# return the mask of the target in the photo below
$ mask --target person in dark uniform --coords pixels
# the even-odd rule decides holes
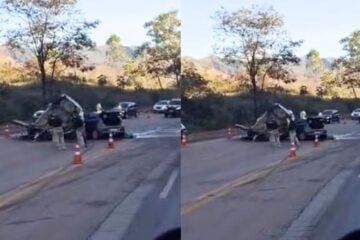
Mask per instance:
[[[52,139],[58,150],[66,150],[63,127],[63,122],[61,118],[58,114],[54,113],[51,113],[48,118],[48,125],[50,126],[50,130],[52,137]]]
[[[272,145],[281,147],[280,146],[280,138],[279,125],[276,120],[272,117],[270,117],[266,122],[266,127],[268,131],[269,135],[269,139]]]
[[[75,131],[78,144],[81,146],[79,147],[87,147],[87,144],[85,134],[85,129],[84,118],[81,113],[77,110],[74,110],[74,112],[72,115],[71,122],[72,120],[72,125]]]

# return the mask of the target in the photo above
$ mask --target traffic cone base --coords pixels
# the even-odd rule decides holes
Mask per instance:
[[[5,127],[5,132],[4,130],[5,136],[6,138],[10,138],[10,132],[9,127],[7,124]]]
[[[73,164],[82,164],[82,158],[79,145],[76,145],[76,148],[73,161]]]
[[[293,159],[296,158],[297,154],[296,156],[296,149],[294,144],[292,144],[292,146],[290,150],[289,157],[289,158]]]
[[[315,137],[314,146],[316,148],[318,148],[320,145],[318,137],[317,136]]]
[[[233,138],[232,137],[232,129],[230,128],[228,128],[228,134],[227,134],[229,139]]]
[[[115,148],[114,141],[112,135],[113,134],[109,134],[108,147],[108,149],[114,149]]]
[[[187,138],[185,134],[183,134],[181,138],[181,145],[184,147],[188,146],[187,145]]]

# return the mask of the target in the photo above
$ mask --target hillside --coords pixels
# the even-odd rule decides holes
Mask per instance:
[[[68,68],[64,69],[63,67],[59,70],[62,74],[62,76],[76,76],[82,78],[86,78],[89,85],[97,84],[97,77],[104,74],[107,78],[108,85],[117,85],[116,80],[118,76],[123,74],[123,69],[122,67],[126,61],[114,63],[107,62],[106,52],[108,48],[106,45],[101,45],[89,50],[83,52],[86,57],[84,65],[87,66],[92,66],[96,67],[93,71],[83,72],[79,70]],[[0,46],[0,82],[4,81],[11,84],[22,84],[19,76],[26,72],[24,68],[24,64],[29,61],[33,62],[36,71],[36,61],[32,53],[28,51],[22,52],[18,50],[12,50],[4,46]],[[149,89],[159,88],[158,79],[152,79],[150,75],[137,80],[136,81],[143,87]],[[126,52],[130,58],[135,59],[135,52],[136,46],[125,47]],[[165,87],[171,87],[174,83],[174,79],[170,78],[162,78],[164,88]]]
[[[211,82],[212,79],[225,78],[232,78],[230,77],[238,72],[234,67],[228,65],[222,61],[219,57],[213,56],[209,56],[205,58],[198,59],[184,55],[183,59],[184,61],[192,63],[197,70],[208,77]],[[320,84],[319,80],[312,78],[308,73],[306,69],[306,57],[301,57],[300,64],[295,66],[290,66],[291,70],[293,71],[294,75],[297,80],[295,83],[284,85],[286,84],[279,84],[283,87],[288,89],[292,89],[296,91],[303,85],[307,86],[310,92],[315,93],[316,87]],[[335,58],[324,58],[323,60],[324,64],[327,69],[331,69],[331,66]],[[266,83],[270,86],[278,83],[272,80],[270,80]],[[243,70],[239,73],[246,71]]]
[[[22,52],[15,50],[10,49],[5,46],[0,46],[0,59],[5,59],[9,61],[23,63],[30,60],[34,58],[31,52],[28,51]],[[91,50],[87,50],[83,52],[87,58],[86,62],[88,63],[86,64],[102,65],[106,65],[107,64],[106,57],[106,52],[108,48],[106,45],[100,45]],[[133,58],[134,56],[134,52],[136,47],[124,47],[128,55]]]

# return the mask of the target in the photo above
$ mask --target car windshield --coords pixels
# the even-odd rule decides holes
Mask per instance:
[[[360,112],[360,108],[358,108],[353,111],[355,112]]]
[[[121,102],[123,103],[120,103],[120,105],[123,109],[124,108],[128,107],[129,103],[125,102]]]
[[[181,105],[181,101],[179,100],[172,100],[170,103],[170,105]]]

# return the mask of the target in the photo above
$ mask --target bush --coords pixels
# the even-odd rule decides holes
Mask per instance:
[[[112,108],[121,101],[132,101],[137,102],[140,108],[149,108],[157,101],[161,98],[168,99],[178,97],[176,90],[164,90],[160,92],[159,90],[143,90],[133,91],[123,90],[116,87],[104,86],[75,85],[67,82],[54,82],[53,87],[54,91],[54,95],[48,97],[53,97],[60,93],[64,93],[67,94],[73,98],[83,107],[85,111],[94,111],[97,103],[101,102],[104,108]],[[14,119],[27,120],[31,118],[33,113],[38,110],[44,108],[42,105],[41,90],[40,85],[36,84],[21,86],[16,87],[11,85],[8,89],[6,96],[0,95],[0,103],[2,107],[0,114],[0,123],[8,122]]]
[[[253,114],[253,106],[252,95],[248,91],[240,94],[231,96],[212,95],[203,98],[193,99],[183,99],[183,105],[182,120],[187,127],[188,128],[193,131],[200,130],[214,130],[232,126],[237,123],[247,125],[252,125],[255,121]],[[283,93],[281,94],[276,94],[268,92],[263,92],[258,94],[258,114],[260,115],[268,109],[275,103],[279,103],[294,112],[296,116],[299,116],[300,111],[305,110],[308,115],[316,115],[321,111],[325,109],[337,109],[343,114],[348,114],[355,108],[360,107],[360,101],[356,99],[323,99],[311,96],[296,96]]]

